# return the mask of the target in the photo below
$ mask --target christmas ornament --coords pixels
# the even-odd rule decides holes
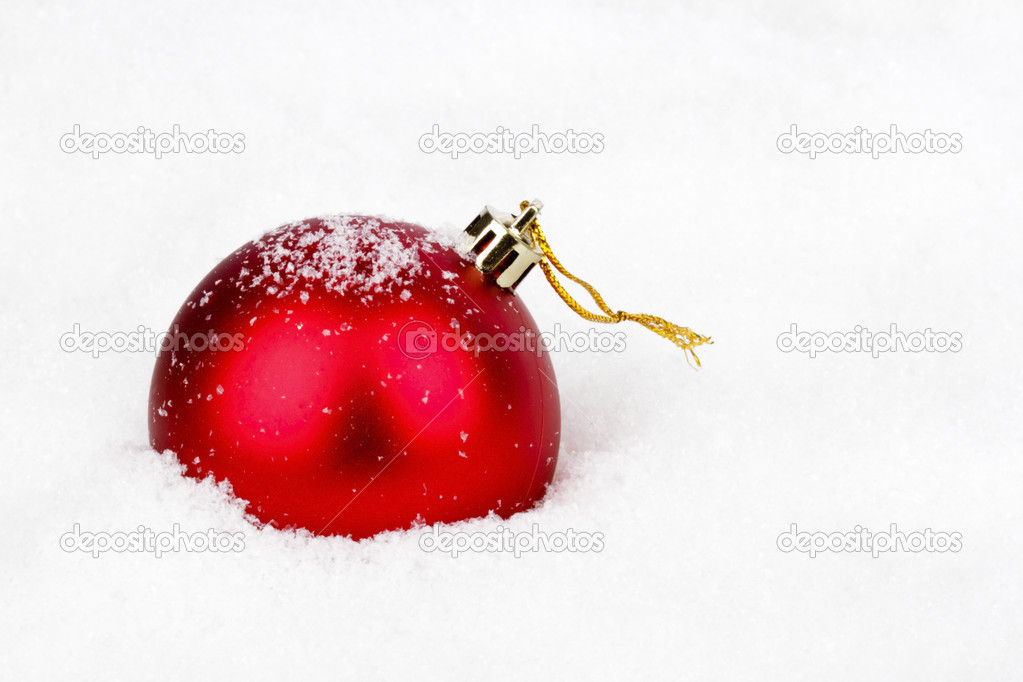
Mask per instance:
[[[359,539],[387,530],[496,514],[504,518],[535,505],[554,476],[560,439],[560,403],[553,367],[532,318],[514,289],[536,264],[575,312],[595,322],[636,321],[673,341],[687,352],[710,339],[656,317],[611,310],[591,286],[567,272],[553,254],[536,220],[542,204],[523,202],[518,217],[486,207],[468,227],[457,245],[415,224],[347,214],[317,218],[283,226],[242,247],[215,267],[191,294],[170,326],[174,344],[158,355],[150,392],[150,440],[154,449],[173,451],[189,476],[227,481],[258,522]],[[586,311],[560,285],[555,270],[584,287],[604,314]]]

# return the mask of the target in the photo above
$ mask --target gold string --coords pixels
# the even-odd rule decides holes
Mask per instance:
[[[636,314],[612,310],[593,286],[568,272],[554,254],[538,222],[534,220],[527,228],[537,246],[545,257],[538,263],[550,284],[568,306],[580,316],[592,322],[614,324],[629,320],[640,324],[672,342],[686,353],[687,359],[691,356],[698,367],[701,363],[693,348],[703,344],[713,344],[711,338],[699,334],[686,327],[677,325],[657,316],[646,314]],[[554,269],[584,288],[604,314],[602,315],[591,312],[585,308],[572,297],[554,274]],[[529,201],[523,201],[520,206],[520,210],[524,210],[529,205]]]

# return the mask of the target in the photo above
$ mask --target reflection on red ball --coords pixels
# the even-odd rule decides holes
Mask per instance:
[[[433,233],[414,225],[360,216],[332,216],[284,226],[239,249],[207,275],[180,310],[171,326],[173,347],[160,351],[150,392],[150,440],[155,450],[173,450],[192,477],[226,479],[259,522],[359,538],[420,523],[449,522],[496,513],[504,518],[541,500],[554,474],[559,444],[560,406],[552,365],[522,300],[496,286]]]

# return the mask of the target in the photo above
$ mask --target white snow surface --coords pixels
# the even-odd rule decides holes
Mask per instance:
[[[1021,318],[1023,135],[1021,5],[1010,2],[821,4],[785,1],[774,3],[365,3],[253,4],[9,2],[0,25],[2,265],[0,547],[0,670],[4,679],[632,679],[713,680],[1016,679],[1023,677]],[[356,542],[254,528],[224,488],[183,478],[174,461],[147,448],[147,400],[154,355],[146,352],[64,352],[58,341],[78,323],[83,332],[164,331],[196,282],[238,246],[281,224],[323,213],[383,214],[448,230],[466,225],[487,202],[508,211],[536,195],[546,202],[540,221],[565,266],[595,284],[613,308],[657,314],[715,338],[695,372],[671,344],[632,324],[622,353],[558,351],[554,358],[564,412],[557,479],[540,507],[509,520],[479,519],[445,530],[583,531],[604,534],[601,552],[467,553],[456,558],[420,549],[421,529]],[[809,133],[898,129],[962,134],[959,154],[782,155],[775,140],[794,123]],[[793,323],[806,331],[940,330],[962,334],[959,353],[780,353],[775,339]],[[959,552],[802,554],[779,552],[775,539],[793,523],[806,531],[935,530],[961,533]],[[58,141],[77,124],[86,132],[172,131],[244,133],[243,154],[67,154]],[[584,131],[605,136],[602,153],[427,155],[418,144],[436,123],[442,132]],[[58,542],[76,524],[90,533],[134,530],[243,533],[241,552],[67,553]],[[588,331],[535,271],[518,290],[543,330]]]

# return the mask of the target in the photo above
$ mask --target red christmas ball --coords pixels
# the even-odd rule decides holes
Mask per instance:
[[[560,405],[552,364],[523,301],[485,277],[438,235],[416,225],[362,216],[332,216],[285,225],[240,248],[209,273],[178,312],[156,362],[150,393],[150,442],[156,450],[174,452],[190,477],[227,480],[258,522],[359,538],[420,523],[450,522],[495,513],[504,518],[535,505],[554,475],[559,445]]]

